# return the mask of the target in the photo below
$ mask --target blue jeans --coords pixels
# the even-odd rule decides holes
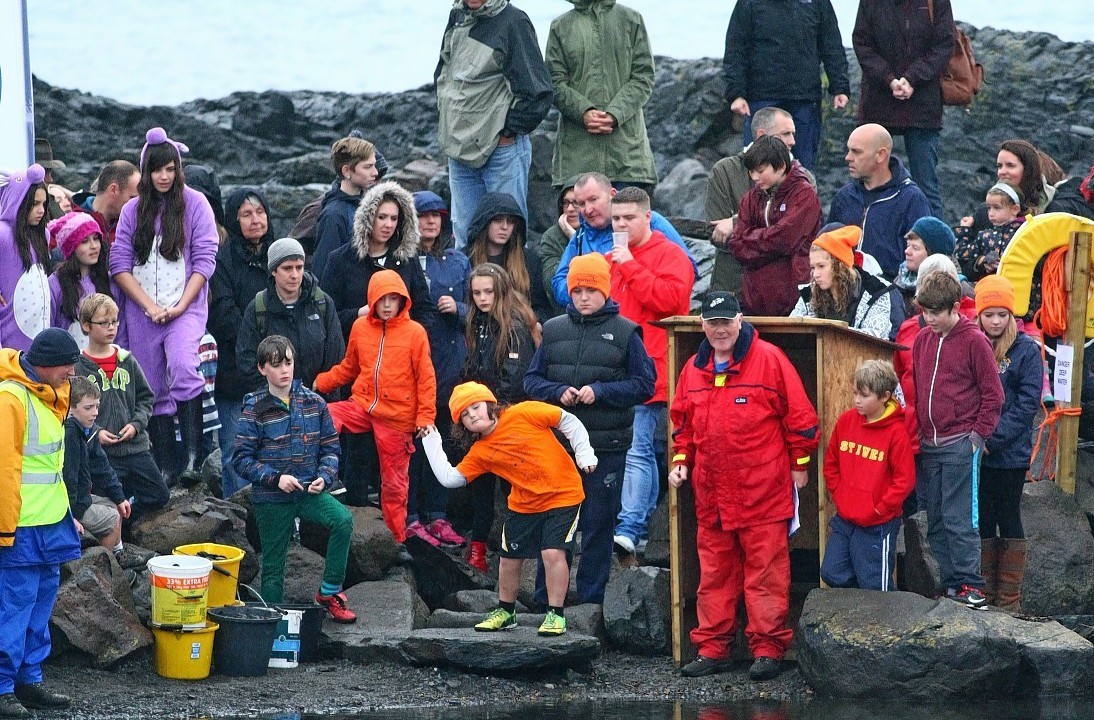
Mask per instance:
[[[795,158],[807,169],[814,171],[820,143],[822,127],[820,102],[783,101],[775,100],[749,100],[749,111],[753,113],[763,108],[777,107],[791,114],[795,124],[795,145],[792,151]],[[751,128],[752,116],[744,116],[743,121],[742,135],[749,143],[753,140]]]
[[[926,196],[934,216],[941,218],[942,202],[937,170],[940,131],[916,128],[908,128],[903,131],[906,152],[908,159],[908,169],[912,178]]]
[[[234,399],[217,399],[217,406],[220,422],[220,427],[218,431],[218,439],[221,452],[221,477],[222,495],[226,500],[249,483],[239,476],[233,466],[234,447],[243,401]]]
[[[467,231],[482,196],[489,192],[507,193],[513,197],[527,220],[527,195],[531,162],[531,141],[527,135],[519,135],[512,145],[497,147],[483,166],[479,168],[472,168],[454,159],[449,159],[449,179],[451,199],[451,218],[456,239],[456,248],[463,250],[468,242]]]
[[[622,489],[621,508],[615,534],[624,536],[636,543],[648,536],[648,520],[656,506],[659,489],[659,477],[655,439],[659,425],[664,426],[667,422],[667,407],[663,402],[638,406],[635,410],[632,444],[626,455],[624,480]]]

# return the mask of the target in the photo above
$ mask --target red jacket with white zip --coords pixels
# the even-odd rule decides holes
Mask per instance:
[[[915,408],[921,445],[936,446],[956,436],[974,433],[984,440],[991,436],[998,421],[1004,401],[1004,395],[990,341],[972,322],[963,316],[959,316],[956,324],[944,338],[927,327],[921,329],[914,342],[912,366],[916,400]]]
[[[743,321],[728,369],[723,373],[715,373],[713,351],[706,339],[682,370],[670,412],[674,434],[672,464],[686,464],[696,497],[696,515],[700,523],[727,531],[785,520],[794,515],[791,469],[806,469],[819,441],[818,418],[796,370],[780,349],[759,339],[756,329]]]
[[[867,422],[865,416],[853,409],[846,411],[838,420],[828,445],[824,466],[824,478],[840,517],[859,526],[868,527],[887,522],[901,515],[903,501],[914,489],[916,479],[914,457],[904,419],[904,411],[896,400],[890,399],[882,417],[873,422]]]

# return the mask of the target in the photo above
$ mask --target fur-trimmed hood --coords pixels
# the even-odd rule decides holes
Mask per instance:
[[[392,199],[398,204],[400,212],[400,220],[394,236],[389,243],[388,250],[396,259],[408,260],[417,256],[420,237],[417,218],[412,194],[394,181],[384,181],[374,186],[365,193],[354,215],[352,244],[359,259],[365,259],[368,255],[368,245],[374,220],[381,204],[387,199]]]

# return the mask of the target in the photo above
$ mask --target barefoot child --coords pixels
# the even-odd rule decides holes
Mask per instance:
[[[456,432],[469,436],[470,450],[455,469],[450,465],[435,427],[427,427],[423,445],[434,473],[444,487],[460,487],[486,473],[496,474],[510,481],[509,511],[503,527],[498,587],[499,605],[475,630],[489,632],[516,627],[515,607],[523,559],[542,557],[550,609],[538,631],[541,636],[561,635],[567,630],[563,609],[570,573],[565,553],[572,548],[584,495],[581,478],[568,454],[552,433],[556,429],[566,436],[575,454],[576,462],[587,475],[595,472],[597,461],[586,429],[575,416],[557,407],[529,400],[509,407],[499,406],[493,393],[483,384],[468,382],[455,387],[449,405]]]

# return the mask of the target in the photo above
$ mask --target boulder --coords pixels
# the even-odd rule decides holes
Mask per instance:
[[[696,159],[686,158],[679,162],[661,180],[654,192],[653,199],[658,207],[672,208],[672,214],[690,218],[705,218],[705,206],[709,172],[708,168]]]
[[[1022,589],[1022,606],[1027,613],[1038,615],[1094,615],[1094,540],[1086,514],[1073,497],[1066,494],[1053,482],[1026,483],[1023,494],[1021,510],[1023,525],[1027,539],[1027,567]]]
[[[232,502],[192,492],[173,497],[165,507],[157,513],[144,515],[131,527],[131,538],[135,544],[162,554],[171,554],[175,547],[183,545],[210,542],[241,548],[245,554],[239,570],[239,581],[250,583],[258,573],[259,565],[254,549],[247,537],[246,510],[241,506]]]
[[[615,576],[607,584],[603,606],[603,616],[606,633],[611,644],[616,648],[640,655],[669,655],[671,634],[670,601],[670,570],[648,566],[626,569]]]
[[[568,633],[574,633],[596,637],[602,640],[607,640],[604,626],[602,606],[590,603],[565,607]],[[433,612],[428,618],[427,628],[472,628],[497,606],[496,602],[483,612],[465,612],[440,609]],[[518,602],[517,611],[517,622],[520,627],[538,628],[544,619],[545,614],[526,611]]]
[[[462,561],[462,555],[459,550],[447,551],[438,547],[434,547],[420,538],[408,537],[405,544],[414,560],[411,567],[422,598],[431,610],[444,606],[447,598],[462,590],[482,590],[494,588],[494,580]]]
[[[222,498],[221,473],[221,449],[215,448],[203,461],[200,469],[202,481],[202,487],[210,494],[218,498]]]
[[[669,517],[669,500],[667,492],[650,517],[649,524],[649,535],[647,544],[643,553],[643,564],[666,568],[670,568]]]
[[[445,609],[456,612],[485,614],[498,607],[499,599],[497,592],[493,590],[482,589],[480,590],[461,590],[449,596],[445,603]],[[518,614],[529,612],[528,608],[518,602],[516,607]]]
[[[434,667],[448,667],[463,671],[494,675],[508,675],[539,672],[551,669],[568,669],[584,670],[600,654],[600,643],[596,638],[569,632],[561,636],[548,638],[538,636],[533,628],[519,627],[504,633],[480,633],[470,629],[433,629],[417,630],[399,642],[398,648],[410,664]]]
[[[429,615],[428,608],[411,588],[404,583],[384,581],[358,583],[345,591],[349,607],[358,615],[358,621],[352,624],[337,624],[328,618],[324,620],[321,653],[325,656],[341,657],[357,662],[372,662],[378,658],[371,652],[374,639],[385,637],[403,638],[417,628],[426,627]]]
[[[691,258],[695,261],[698,274],[694,282],[691,297],[691,311],[696,312],[700,309],[703,298],[709,289],[716,251],[713,245],[706,239],[682,236]]]
[[[920,511],[904,521],[903,527],[905,551],[904,560],[904,589],[930,598],[938,595],[940,591],[940,573],[938,564],[931,551],[927,537],[927,520],[925,511]]]
[[[977,612],[945,598],[932,600],[912,593],[833,589],[812,591],[806,599],[796,637],[800,671],[818,694],[831,697],[897,699],[907,702],[939,702],[1065,694],[1089,694],[1094,691],[1094,645],[1054,621],[1029,621],[999,611]]]
[[[109,667],[137,651],[153,645],[152,635],[139,618],[130,588],[122,570],[108,549],[99,547],[85,550],[81,558],[62,565],[60,588],[50,621],[50,628],[59,650],[71,648],[81,651],[94,667]]]
[[[346,506],[353,516],[354,529],[351,541],[345,585],[351,586],[364,581],[377,581],[382,579],[397,560],[396,542],[384,523],[379,509],[372,507],[358,507]],[[301,522],[301,542],[305,547],[325,556],[329,534],[326,528],[307,522]]]
[[[321,555],[295,543],[290,543],[286,557],[284,576],[284,586],[283,601],[287,603],[309,603],[314,601],[314,597],[321,584],[325,566],[325,559]],[[256,592],[261,593],[261,572],[250,585]]]
[[[385,176],[385,180],[392,180],[397,182],[409,191],[414,192],[429,189],[433,178],[447,172],[447,168],[434,160],[427,158],[413,160],[403,167]]]

